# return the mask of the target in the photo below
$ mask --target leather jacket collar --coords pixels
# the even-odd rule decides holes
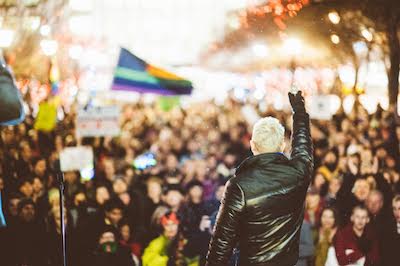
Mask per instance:
[[[288,159],[285,154],[278,152],[274,152],[276,153],[263,153],[256,155],[251,156],[246,159],[236,168],[235,175],[236,175],[245,170],[255,166],[255,165],[260,166],[262,166],[270,163],[274,161],[283,161],[281,160],[287,161]]]

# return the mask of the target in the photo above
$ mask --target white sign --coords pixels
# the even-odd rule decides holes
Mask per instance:
[[[331,120],[333,115],[336,113],[340,106],[340,100],[337,96],[333,95],[318,95],[314,96],[308,97],[306,101],[308,106],[308,111],[312,119],[323,120]]]
[[[120,133],[119,119],[120,113],[120,108],[117,106],[108,106],[104,107],[100,107],[80,108],[78,112],[76,133],[78,137],[87,137],[110,136],[118,136]]]
[[[60,154],[60,161],[61,171],[65,172],[67,171],[71,171],[82,170],[89,167],[89,166],[93,167],[93,159],[94,161],[93,151],[91,147],[85,146],[81,146],[77,147],[68,147],[62,150]]]

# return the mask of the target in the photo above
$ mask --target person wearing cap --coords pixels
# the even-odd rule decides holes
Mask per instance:
[[[289,92],[289,99],[294,113],[293,118],[292,149],[290,159],[283,154],[285,146],[285,137],[284,128],[276,118],[266,117],[259,120],[254,126],[250,145],[254,155],[245,160],[236,170],[235,176],[228,181],[219,211],[213,237],[210,244],[207,260],[207,266],[218,266],[227,265],[232,255],[233,249],[238,245],[240,250],[239,265],[269,265],[292,266],[296,264],[299,258],[299,248],[300,232],[303,220],[305,199],[313,170],[313,149],[310,131],[310,120],[305,108],[304,99],[300,92]]]

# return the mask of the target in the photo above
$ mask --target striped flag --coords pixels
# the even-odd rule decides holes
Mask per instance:
[[[124,48],[121,48],[118,64],[115,70],[113,83],[112,86],[112,90],[134,91],[142,93],[152,93],[164,95],[180,95],[191,94],[192,90],[192,83],[174,74],[162,69],[149,64],[143,60],[137,57]]]

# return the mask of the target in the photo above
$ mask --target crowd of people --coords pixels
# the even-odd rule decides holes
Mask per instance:
[[[30,116],[20,125],[1,128],[0,173],[0,187],[7,226],[0,229],[0,265],[13,266],[29,266],[62,265],[60,201],[59,197],[57,161],[63,148],[83,145],[92,146],[96,158],[93,179],[83,179],[79,171],[64,172],[65,189],[67,262],[70,266],[103,265],[130,266],[204,265],[210,239],[226,181],[233,175],[238,164],[250,154],[251,125],[242,110],[244,104],[228,97],[223,106],[210,101],[197,103],[185,108],[178,107],[166,112],[153,105],[140,102],[124,106],[121,115],[121,133],[119,137],[76,138],[75,110],[72,108],[50,133],[34,130],[34,118]],[[306,199],[304,218],[300,239],[300,257],[298,265],[370,265],[397,266],[400,260],[400,165],[399,148],[400,128],[393,113],[380,108],[371,116],[357,103],[349,115],[341,108],[330,121],[312,120],[311,131],[314,143],[315,169]],[[244,103],[248,107],[252,108],[261,116],[275,116],[286,128],[286,141],[290,143],[291,113],[272,109],[260,110],[256,104]],[[155,155],[156,165],[144,168],[136,166],[135,161],[141,154]],[[234,250],[232,265],[241,251]]]

